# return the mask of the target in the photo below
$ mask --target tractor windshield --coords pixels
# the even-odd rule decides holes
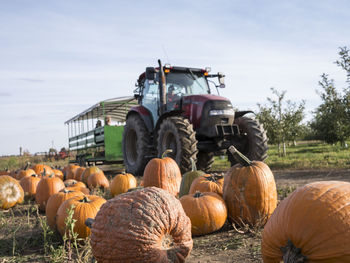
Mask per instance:
[[[170,87],[174,88],[175,94],[182,96],[191,95],[210,94],[210,90],[206,79],[204,75],[194,74],[191,72],[187,73],[179,72],[171,72],[167,74],[166,75],[167,90]]]

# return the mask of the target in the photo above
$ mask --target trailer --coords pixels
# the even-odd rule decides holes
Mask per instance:
[[[109,99],[99,102],[77,115],[64,122],[68,127],[68,132],[69,150],[71,154],[70,162],[79,164],[81,166],[91,165],[116,164],[123,164],[122,141],[122,136],[127,114],[131,108],[138,105],[134,96],[128,96]]]

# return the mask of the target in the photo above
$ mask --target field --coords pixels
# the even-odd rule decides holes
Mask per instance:
[[[53,233],[48,227],[43,213],[38,212],[37,207],[31,202],[27,201],[23,204],[17,206],[12,209],[0,211],[0,262],[62,262],[66,261],[77,262],[93,262],[89,244],[79,244],[79,250],[75,249],[73,245],[69,248],[57,233]],[[350,150],[335,146],[330,146],[317,142],[309,142],[288,148],[289,156],[281,158],[277,156],[277,147],[273,146],[270,150],[270,156],[267,162],[272,168],[277,185],[279,200],[283,199],[298,187],[310,182],[322,180],[335,180],[350,181]],[[262,228],[258,226],[253,228],[235,228],[227,222],[222,229],[212,234],[193,238],[194,246],[190,256],[186,262],[198,263],[211,262],[262,262],[260,249]],[[229,166],[227,161],[217,158],[213,170],[218,171],[225,171]],[[0,170],[10,161],[9,156],[0,160]],[[26,160],[11,159],[12,163],[21,164]]]

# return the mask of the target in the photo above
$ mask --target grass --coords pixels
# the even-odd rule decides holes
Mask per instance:
[[[295,146],[291,146],[287,147],[287,155],[284,157],[279,156],[277,145],[269,145],[268,157],[265,161],[271,169],[345,169],[350,168],[350,147],[346,148],[342,147],[339,145],[331,145],[318,141],[309,141],[307,142],[300,142]],[[227,170],[230,166],[230,165],[226,157],[223,159],[219,157],[215,157],[215,161],[212,170],[217,171]],[[349,146],[350,142],[348,142]]]

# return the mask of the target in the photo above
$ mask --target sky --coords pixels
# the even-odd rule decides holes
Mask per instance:
[[[219,91],[221,95],[230,99],[234,107],[243,110],[258,110],[257,104],[267,104],[267,97],[273,97],[270,87],[286,92],[286,99],[299,103],[305,99],[307,119],[312,119],[312,113],[321,102],[318,94],[320,75],[326,72],[335,82],[335,86],[340,90],[345,87],[346,73],[333,63],[338,59],[339,47],[350,46],[350,2],[345,0],[271,1],[267,0],[257,1],[220,0],[216,1],[196,0],[164,1],[74,0],[0,0],[0,116],[3,124],[0,130],[0,155],[19,154],[19,147],[32,153],[47,151],[51,147],[58,149],[68,146],[68,130],[64,122],[99,101],[115,97],[132,95],[137,77],[149,66],[157,66],[157,58],[172,65],[204,68],[210,66],[213,72],[223,72],[226,76],[226,88]]]

